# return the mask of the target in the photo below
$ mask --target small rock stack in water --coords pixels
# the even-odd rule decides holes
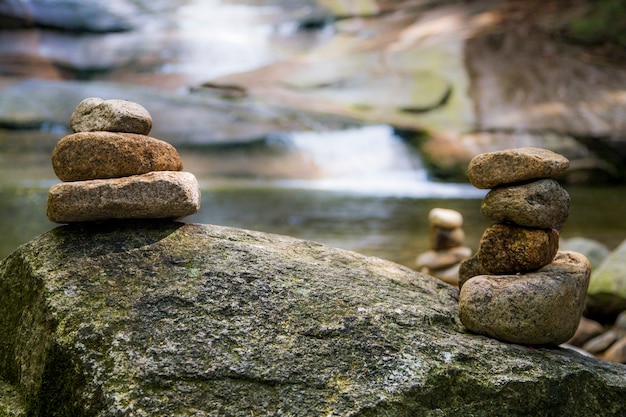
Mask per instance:
[[[469,330],[509,342],[534,345],[549,344],[557,345],[568,340],[575,332],[583,311],[590,273],[589,261],[577,252],[558,252],[559,232],[569,213],[570,198],[568,194],[553,178],[565,172],[570,164],[565,157],[548,150],[536,148],[520,148],[478,155],[470,162],[468,172],[471,183],[479,189],[491,189],[481,204],[481,213],[497,222],[484,231],[476,255],[461,264],[459,285],[461,289],[459,307],[460,320]]]
[[[183,171],[182,162],[175,148],[166,142],[147,136],[152,126],[152,119],[147,110],[138,104],[121,100],[104,100],[97,98],[87,98],[79,104],[72,115],[70,122],[74,133],[61,139],[53,151],[52,163],[55,173],[63,182],[50,188],[47,206],[47,216],[52,222],[65,223],[119,219],[180,218],[196,213],[200,204],[200,192],[195,175]]]
[[[423,272],[436,277],[443,281],[454,285],[458,285],[459,277],[459,266],[461,261],[470,257],[473,251],[468,247],[463,246],[465,235],[462,228],[463,220],[462,214],[454,210],[440,208],[436,208],[431,210],[429,214],[430,232],[430,250],[419,255],[416,260],[417,269]]]

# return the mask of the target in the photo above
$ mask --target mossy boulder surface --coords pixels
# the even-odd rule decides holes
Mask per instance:
[[[11,389],[1,391],[0,413],[9,392],[22,398],[30,416],[397,416],[487,416],[618,415],[623,409],[626,384],[625,368],[562,349],[533,348],[501,342],[466,332],[458,320],[458,290],[433,278],[386,261],[293,238],[217,226],[163,222],[126,222],[62,226],[20,247],[0,264],[0,377]]]

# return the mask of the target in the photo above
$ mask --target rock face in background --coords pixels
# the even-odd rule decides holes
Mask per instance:
[[[0,264],[0,381],[0,410],[28,410],[31,415],[219,415],[242,416],[259,415],[337,416],[492,415],[523,416],[534,415],[609,416],[622,412],[626,381],[623,368],[563,349],[528,348],[466,333],[458,321],[457,301],[458,290],[433,278],[386,261],[291,238],[217,226],[163,222],[134,222],[130,223],[73,225],[57,228],[21,247]]]
[[[109,95],[93,88],[121,89],[119,83],[146,84],[152,89],[173,88],[156,107],[145,95],[162,95],[130,88],[127,99],[151,104],[153,113],[160,121],[154,132],[171,143],[249,141],[272,132],[309,129],[318,123],[303,123],[303,112],[311,121],[328,114],[353,121],[391,124],[416,142],[432,175],[443,179],[465,180],[465,167],[474,155],[507,148],[529,146],[552,149],[573,161],[567,177],[571,182],[600,181],[626,181],[623,166],[626,159],[626,94],[621,87],[626,84],[623,47],[618,54],[595,55],[596,51],[565,41],[562,34],[569,23],[584,15],[592,2],[576,0],[563,6],[541,1],[447,2],[373,0],[359,3],[326,0],[277,3],[283,15],[270,14],[267,33],[281,34],[286,21],[299,29],[291,35],[306,44],[316,37],[323,39],[301,53],[273,55],[214,74],[214,62],[230,58],[218,53],[209,65],[184,56],[195,47],[180,41],[186,37],[176,32],[170,38],[154,35],[169,32],[140,28],[180,27],[179,21],[170,22],[171,9],[142,2],[140,13],[135,2],[53,2],[41,0],[34,2],[4,2],[0,12],[38,25],[62,27],[68,30],[121,30],[134,25],[134,31],[109,35],[57,39],[59,34],[39,33],[23,37],[12,31],[0,32],[0,68],[4,74],[27,78],[110,80],[111,85],[50,83],[0,83],[0,126],[66,125],[67,116],[57,114],[87,96],[122,97],[119,90]],[[207,74],[200,78],[196,72],[204,68]],[[194,93],[180,94],[181,87]],[[233,110],[238,123],[231,123]],[[180,14],[188,21],[195,16]],[[264,5],[251,1],[249,7]]]

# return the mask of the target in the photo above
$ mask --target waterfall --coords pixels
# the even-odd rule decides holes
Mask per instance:
[[[479,198],[485,193],[466,184],[437,183],[429,180],[420,158],[416,151],[395,134],[392,127],[387,125],[377,125],[330,132],[293,132],[283,139],[289,143],[293,151],[299,153],[316,172],[315,178],[306,180],[298,179],[281,180],[276,182],[281,186],[286,187],[314,189],[374,195],[379,196],[425,198]]]

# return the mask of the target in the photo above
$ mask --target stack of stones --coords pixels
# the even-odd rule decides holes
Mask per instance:
[[[459,267],[461,262],[472,255],[472,250],[468,247],[463,246],[465,235],[462,228],[463,220],[462,214],[457,211],[441,208],[435,208],[430,211],[428,216],[430,227],[429,239],[430,241],[430,249],[417,257],[416,262],[417,270],[436,277],[443,281],[453,285],[458,285],[459,277]]]
[[[590,274],[590,265],[585,256],[575,252],[558,252],[559,232],[569,213],[570,196],[553,178],[568,170],[569,162],[565,157],[548,150],[536,148],[520,148],[478,155],[470,162],[468,172],[471,183],[479,189],[491,189],[481,204],[481,213],[497,222],[484,231],[476,255],[462,263],[460,270],[460,287],[459,312],[462,323],[471,331],[509,342],[532,345],[559,345],[574,335],[583,311]]]
[[[47,205],[47,216],[52,222],[63,223],[125,219],[163,218],[176,219],[196,213],[200,205],[200,192],[196,178],[191,173],[183,172],[182,162],[175,148],[166,142],[147,136],[152,126],[152,119],[147,110],[138,104],[121,100],[104,100],[97,98],[87,98],[78,105],[71,117],[70,124],[75,133],[60,139],[53,152],[52,161],[54,172],[62,182],[50,188]]]

